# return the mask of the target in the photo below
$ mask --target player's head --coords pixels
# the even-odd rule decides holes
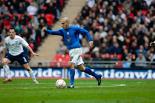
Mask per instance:
[[[16,34],[15,27],[14,29],[13,27],[9,29],[9,35],[11,39],[15,39],[14,38]]]
[[[68,17],[64,17],[60,20],[61,24],[61,27],[65,29],[67,29],[69,25],[69,21]]]

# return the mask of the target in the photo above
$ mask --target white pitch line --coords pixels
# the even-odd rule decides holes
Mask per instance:
[[[13,83],[8,83],[4,84],[6,83],[0,84],[1,87],[1,85],[4,86],[2,85],[6,86],[4,85],[9,86],[9,85],[12,86],[22,86],[31,85],[35,85],[35,84],[31,82],[29,83],[22,83],[24,84],[20,83],[22,84],[18,83],[17,84],[15,83],[11,84]],[[39,85],[55,85],[55,83],[38,83],[40,84],[36,84]],[[93,85],[97,83],[95,83],[76,83],[82,85],[86,84]],[[110,84],[113,85],[123,85],[121,84]],[[104,82],[103,83],[104,85]]]
[[[98,88],[102,88],[115,87],[123,87],[128,85],[125,84],[114,84],[105,86],[104,85],[102,86],[77,86],[76,88],[86,87],[91,88],[96,88],[94,87]]]
[[[124,87],[128,85],[125,84],[114,84],[105,86],[104,85],[102,86],[76,86],[75,89],[78,88],[107,88],[120,87]],[[53,86],[45,86],[39,87],[35,86],[37,87],[23,87],[9,88],[0,88],[1,89],[17,89],[15,90],[19,89],[23,90],[34,89],[53,89],[57,87]]]
[[[19,84],[21,83],[17,83],[9,82],[11,83],[8,83],[4,84],[6,83],[0,84],[1,85],[6,85],[15,86],[13,85],[17,86],[15,85],[19,86],[27,85],[31,85],[35,84],[31,82],[27,83],[23,83]],[[51,85],[55,85],[55,82],[50,82],[46,83],[39,83],[39,85],[48,85],[46,84]],[[87,84],[93,85],[97,83],[78,83],[76,84],[82,84],[80,85]]]

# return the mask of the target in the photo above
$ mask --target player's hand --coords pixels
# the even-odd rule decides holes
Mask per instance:
[[[89,41],[89,45],[90,49],[93,48],[93,41]]]
[[[43,27],[42,30],[44,33],[46,31],[46,27]]]
[[[32,54],[31,52],[31,56],[39,56],[39,54],[33,52]]]

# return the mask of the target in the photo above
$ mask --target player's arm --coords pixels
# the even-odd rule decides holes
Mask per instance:
[[[6,53],[7,49],[7,43],[6,42],[7,40],[6,39],[3,41],[1,41],[1,45],[4,46],[2,53],[2,58],[5,58]]]
[[[78,26],[78,30],[83,36],[84,34],[89,42],[89,45],[92,49],[93,45],[93,38],[89,33],[88,31],[82,28],[79,28]]]
[[[2,62],[3,65],[6,61],[7,63],[7,59],[5,58],[7,50],[7,49],[8,48],[4,47],[2,52],[1,53],[2,58],[1,56]]]
[[[34,52],[27,42],[22,38],[21,37],[21,42],[23,46],[27,48],[30,52],[32,56],[38,56],[38,54]]]
[[[27,47],[31,54],[31,56],[38,56],[38,54],[34,52],[30,46],[28,45]]]
[[[2,53],[2,58],[5,58],[6,52],[7,51],[6,47],[4,47]]]
[[[52,35],[58,35],[62,36],[62,32],[59,30],[49,30],[45,28],[47,27],[43,27],[42,30],[42,31]]]

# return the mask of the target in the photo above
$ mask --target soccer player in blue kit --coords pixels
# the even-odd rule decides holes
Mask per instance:
[[[89,45],[91,49],[93,46],[93,39],[92,37],[87,30],[84,29],[79,27],[79,26],[72,25],[72,26],[69,25],[69,21],[68,17],[65,17],[60,20],[61,24],[61,28],[57,30],[48,30],[44,27],[42,30],[47,33],[49,34],[62,36],[63,37],[63,41],[69,51],[69,54],[71,58],[70,65],[70,86],[69,84],[68,88],[74,88],[74,80],[75,70],[75,66],[77,66],[77,68],[86,73],[96,78],[97,82],[98,82],[98,86],[101,85],[101,79],[102,75],[98,74],[97,74],[89,68],[84,66],[84,64],[83,60],[81,56],[82,55],[82,51],[79,37],[79,34],[85,35],[86,36],[88,41],[89,41]]]

